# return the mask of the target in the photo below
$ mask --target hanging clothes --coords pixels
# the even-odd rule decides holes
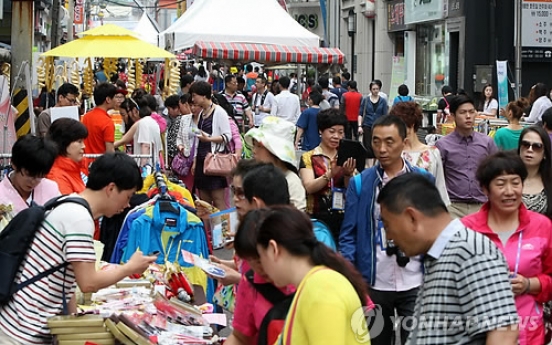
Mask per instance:
[[[176,201],[158,200],[153,206],[135,219],[131,224],[127,243],[122,256],[122,262],[127,262],[136,250],[141,250],[145,255],[159,250],[157,263],[161,264],[178,262],[192,283],[203,287],[208,300],[212,300],[214,292],[214,283],[200,268],[192,266],[184,261],[181,251],[185,250],[207,259],[209,254],[207,241],[201,220]],[[162,208],[163,203],[170,203],[169,207],[177,212],[169,211]]]

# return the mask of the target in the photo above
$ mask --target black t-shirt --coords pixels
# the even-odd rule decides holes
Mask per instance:
[[[440,99],[438,103],[438,110],[443,111],[447,108],[447,101],[450,107],[450,105],[451,101],[454,96],[455,95],[448,95],[445,97]],[[446,97],[446,101],[445,103],[445,99]]]

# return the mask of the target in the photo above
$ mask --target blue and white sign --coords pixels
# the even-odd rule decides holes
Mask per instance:
[[[404,17],[406,25],[438,20],[444,19],[445,13],[445,0],[405,0],[405,10]]]

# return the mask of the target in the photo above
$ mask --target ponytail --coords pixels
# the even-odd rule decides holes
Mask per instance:
[[[367,287],[363,278],[353,265],[338,254],[334,252],[323,243],[317,240],[314,234],[312,222],[306,214],[292,206],[287,205],[285,206],[272,206],[258,225],[257,240],[257,244],[266,248],[271,240],[275,241],[280,246],[286,249],[291,255],[299,257],[308,257],[314,265],[323,265],[343,275],[352,285],[360,299],[362,306],[367,306]],[[261,210],[257,210],[252,212],[264,212]]]
[[[341,274],[350,282],[360,299],[362,306],[367,306],[367,288],[364,279],[351,263],[335,252],[322,242],[316,240],[315,244],[311,247],[311,259],[314,265],[323,265]]]

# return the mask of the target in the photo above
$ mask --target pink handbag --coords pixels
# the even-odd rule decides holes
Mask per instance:
[[[214,153],[208,153],[205,158],[203,171],[205,175],[210,176],[221,176],[226,177],[231,175],[231,171],[236,167],[238,161],[238,157],[233,154],[229,153],[221,153],[218,152]]]

